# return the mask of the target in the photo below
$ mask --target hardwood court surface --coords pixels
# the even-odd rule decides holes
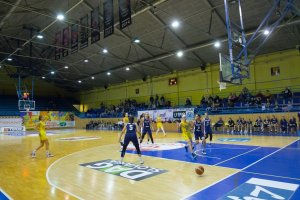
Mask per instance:
[[[127,179],[80,166],[80,164],[85,163],[109,159],[118,160],[120,155],[120,147],[117,142],[117,132],[109,131],[93,131],[75,130],[49,130],[50,151],[56,156],[50,158],[46,158],[44,149],[39,151],[36,158],[31,158],[30,155],[31,150],[40,144],[36,135],[18,136],[13,136],[5,134],[0,134],[0,188],[14,199],[128,199],[181,199],[186,197],[200,189],[208,186],[238,171],[237,169],[227,167],[204,165],[205,173],[201,178],[194,174],[194,169],[199,163],[186,162],[178,160],[166,159],[153,156],[144,156],[145,163],[144,165],[167,170],[169,172],[139,181],[132,181]],[[252,139],[246,145],[274,147],[283,147],[299,138],[293,137],[247,136],[214,135],[214,143],[219,143],[218,138],[242,138],[247,137]],[[180,134],[176,133],[168,133],[167,137],[163,137],[161,133],[155,138],[157,143],[171,143],[181,140]],[[78,137],[95,137],[94,140],[71,141],[69,140],[58,140],[63,138]],[[137,163],[137,156],[133,154],[127,154],[124,161],[132,163]],[[234,142],[221,142],[224,144],[229,144]],[[240,144],[245,145],[245,143],[239,143],[235,142],[236,145]]]

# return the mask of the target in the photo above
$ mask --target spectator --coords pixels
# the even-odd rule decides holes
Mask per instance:
[[[263,121],[260,116],[256,119],[254,126],[256,132],[257,131],[258,133],[258,131],[262,131],[263,127],[262,129],[263,123]]]
[[[207,98],[203,95],[201,101],[200,102],[200,106],[205,108],[206,107],[207,107],[208,102]]]
[[[157,94],[156,95],[155,100],[155,105],[157,109],[159,105],[159,98]]]
[[[223,128],[224,126],[224,122],[221,116],[218,121],[213,125],[215,126],[213,126],[216,131],[219,129],[217,128]],[[224,130],[223,131],[224,133]]]
[[[150,100],[150,105],[152,106],[154,102],[154,99],[152,95],[149,100]]]
[[[283,95],[283,104],[284,104],[289,101],[291,101],[293,104],[292,100],[293,94],[289,88],[287,86],[283,92],[282,91]]]
[[[186,100],[185,106],[188,106],[186,107],[192,106],[191,100],[188,98]]]
[[[165,100],[164,96],[161,96],[160,98],[160,102],[162,106],[165,106]]]

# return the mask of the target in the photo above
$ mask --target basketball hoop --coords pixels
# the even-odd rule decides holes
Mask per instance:
[[[218,81],[217,82],[219,85],[219,90],[222,91],[222,90],[228,88],[226,86],[226,82],[222,82]]]

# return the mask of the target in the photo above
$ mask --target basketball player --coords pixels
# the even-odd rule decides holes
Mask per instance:
[[[46,157],[53,157],[54,155],[49,152],[49,143],[48,139],[46,135],[46,120],[44,116],[39,116],[39,122],[35,128],[39,133],[40,141],[40,146],[36,148],[36,149],[32,151],[31,156],[33,158],[37,157],[36,156],[36,151],[37,151],[45,145],[46,147]]]
[[[209,135],[210,139],[209,137],[210,142],[209,145],[211,145],[212,139],[212,132],[211,125],[211,121],[209,117],[207,111],[205,114],[205,117],[203,121],[204,126],[203,131],[204,129],[204,135],[208,135],[207,136]]]
[[[196,149],[196,145],[200,144],[199,143],[199,140],[201,140],[202,146],[202,154],[206,155],[206,143],[207,135],[204,134],[202,130],[202,125],[201,118],[200,114],[196,114],[196,118],[194,124],[194,130],[195,142],[194,149]]]
[[[143,130],[142,135],[140,141],[141,144],[146,134],[148,134],[149,138],[150,137],[152,144],[154,144],[154,141],[152,135],[152,126],[151,128],[152,121],[149,115],[149,113],[146,113],[144,118],[142,122],[142,126]]]
[[[128,114],[129,113],[125,113],[124,117],[123,117],[122,121],[123,125],[122,123],[122,130],[124,128],[129,121]],[[121,139],[120,143],[121,145],[121,150],[124,143]]]
[[[157,135],[160,129],[161,129],[164,134],[165,137],[166,135],[166,134],[164,130],[162,122],[161,115],[157,116],[156,122],[157,124],[157,128],[156,135]]]
[[[228,129],[227,133],[230,134],[228,133],[234,134],[234,132],[235,122],[231,119],[233,118],[229,118],[228,123],[227,121],[228,125]]]
[[[271,119],[271,123],[270,126],[271,132],[276,133],[278,132],[278,120],[275,116],[274,114]]]
[[[139,136],[141,135],[139,130],[137,124],[134,123],[134,118],[135,117],[131,116],[129,117],[129,121],[123,129],[120,135],[119,136],[119,142],[121,142],[122,135],[125,133],[123,148],[122,147],[120,162],[121,166],[123,164],[123,160],[125,155],[125,152],[129,143],[132,142],[135,147],[139,158],[140,164],[143,164],[144,162],[141,157],[141,153],[136,132],[138,132]]]
[[[124,128],[129,121],[128,114],[129,113],[125,113],[125,117],[124,115],[122,122],[123,120],[123,126]]]
[[[282,133],[286,133],[287,132],[288,124],[287,120],[286,120],[285,116],[282,116],[282,119],[280,121],[280,125],[281,131]]]
[[[196,155],[193,151],[192,146],[192,136],[190,132],[191,128],[190,124],[186,120],[186,116],[184,115],[182,115],[182,117],[181,121],[178,126],[179,126],[180,129],[181,127],[182,135],[183,138],[186,142],[185,149],[187,153],[189,148],[190,151],[193,159],[194,158],[196,157]]]

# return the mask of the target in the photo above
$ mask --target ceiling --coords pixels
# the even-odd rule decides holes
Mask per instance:
[[[103,12],[102,4],[104,0],[0,0],[0,62],[3,70],[12,77],[17,77],[19,73],[23,77],[32,75],[39,78],[45,77],[45,80],[69,90],[86,90],[117,83],[173,73],[177,71],[203,66],[209,63],[218,63],[218,52],[228,53],[224,0],[131,0],[132,14],[132,24],[121,31],[118,24],[118,1],[114,0],[115,31],[113,35],[103,39],[103,31],[99,41],[85,48],[58,60],[54,60],[54,47],[55,33],[74,23],[94,8],[100,5],[100,16]],[[287,49],[291,49],[300,44],[300,17],[294,13],[290,13],[276,30],[269,36],[268,40],[259,53],[263,54]],[[248,39],[258,26],[273,4],[274,0],[242,0],[243,15],[245,28]],[[232,21],[238,24],[238,5],[236,0],[230,0],[230,13]],[[57,21],[55,16],[59,13],[66,13],[66,21]],[[176,29],[170,26],[173,20],[178,20],[181,25]],[[223,41],[221,46],[218,50],[213,45],[216,40]],[[251,46],[249,52],[261,42],[258,37]],[[33,36],[39,31],[45,36],[42,40]],[[176,55],[176,51],[183,50],[184,54],[180,59]],[[273,13],[271,21],[275,21],[279,16]],[[137,43],[132,42],[135,38],[139,38],[141,42]],[[295,1],[296,7],[300,7],[300,1]],[[101,52],[105,48],[109,51],[105,54]],[[8,56],[14,59],[8,62]],[[130,71],[125,71],[126,67],[130,67]],[[112,73],[109,77],[106,72]],[[34,30],[32,36],[30,30]],[[56,72],[52,76],[51,71]],[[85,63],[86,58],[89,62]]]

